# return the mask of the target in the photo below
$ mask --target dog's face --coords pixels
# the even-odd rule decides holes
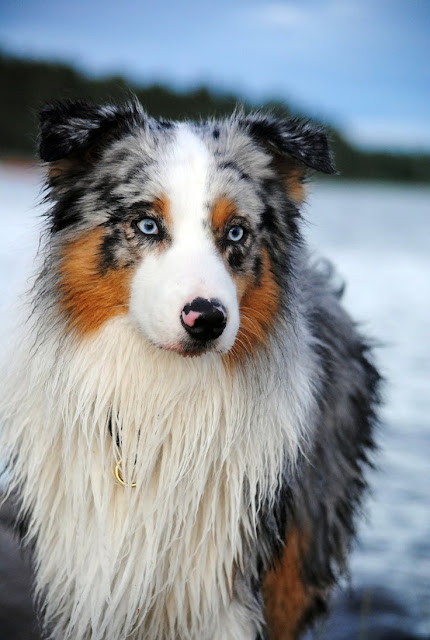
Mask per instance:
[[[163,122],[148,118],[136,104],[125,107],[94,107],[76,102],[45,107],[41,115],[40,156],[50,164],[48,182],[54,206],[51,212],[51,229],[57,254],[56,301],[70,328],[82,334],[98,330],[109,318],[126,312],[145,338],[158,347],[193,356],[209,351],[242,353],[265,341],[269,327],[273,325],[286,290],[289,258],[298,239],[297,218],[303,195],[303,180],[306,167],[333,172],[326,139],[321,130],[296,120],[280,121],[259,116],[235,116],[228,121],[199,124]]]

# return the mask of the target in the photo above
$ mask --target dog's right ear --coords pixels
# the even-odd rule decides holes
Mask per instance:
[[[40,125],[39,146],[39,155],[43,161],[51,163],[65,162],[64,166],[70,166],[78,162],[84,165],[90,164],[101,150],[114,140],[128,132],[138,125],[143,127],[146,117],[141,105],[137,101],[121,106],[96,106],[83,101],[67,101],[48,104],[41,109],[39,116]]]

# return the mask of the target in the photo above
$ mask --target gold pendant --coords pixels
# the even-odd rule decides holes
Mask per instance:
[[[129,485],[124,481],[121,466],[122,460],[119,460],[114,469],[114,475],[117,482],[123,486],[130,486],[133,488],[137,487],[136,486],[136,482],[133,482]]]

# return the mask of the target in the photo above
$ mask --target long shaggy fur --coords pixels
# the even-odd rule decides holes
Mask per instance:
[[[227,121],[185,125],[148,119],[138,104],[119,108],[66,103],[47,107],[42,114],[40,154],[49,164],[50,209],[42,266],[30,300],[31,311],[12,359],[2,397],[2,454],[9,462],[10,487],[19,494],[21,514],[26,524],[25,541],[33,551],[36,593],[48,637],[78,640],[177,640],[254,640],[258,638],[295,638],[324,606],[328,592],[345,561],[354,529],[354,515],[364,487],[363,470],[371,447],[378,379],[365,345],[339,303],[326,276],[313,266],[300,238],[298,199],[306,167],[329,172],[333,171],[325,134],[308,123],[238,115]],[[181,333],[174,293],[159,298],[177,269],[185,269],[179,242],[195,267],[183,273],[180,288],[217,287],[231,307],[238,304],[239,329],[227,325],[225,336],[196,353]],[[299,532],[296,577],[288,577],[292,603],[301,598],[295,614],[282,614],[276,604],[284,555],[292,550],[292,531]],[[148,211],[149,201],[161,231],[157,248],[132,225],[138,209]],[[246,235],[241,246],[232,245],[223,231],[226,197],[237,208],[225,218],[245,226]],[[195,243],[210,242],[211,249],[201,257],[194,253],[192,233],[201,223],[205,233]],[[119,464],[125,487],[114,480],[114,465]],[[150,290],[149,270],[163,275]],[[209,274],[203,284],[193,275],[203,269]],[[174,267],[164,266],[175,252]]]

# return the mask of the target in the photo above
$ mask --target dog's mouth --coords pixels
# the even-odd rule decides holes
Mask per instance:
[[[169,351],[174,352],[183,357],[197,357],[210,352],[215,353],[223,353],[225,352],[217,347],[217,340],[212,340],[201,342],[185,340],[179,343],[168,345],[155,345],[160,348]]]
[[[139,328],[139,335],[143,338],[157,350],[174,353],[185,358],[190,358],[202,356],[209,353],[222,355],[226,353],[230,350],[230,346],[227,346],[217,338],[208,340],[197,340],[186,337],[178,337],[169,341],[160,341],[151,336],[149,336]]]

